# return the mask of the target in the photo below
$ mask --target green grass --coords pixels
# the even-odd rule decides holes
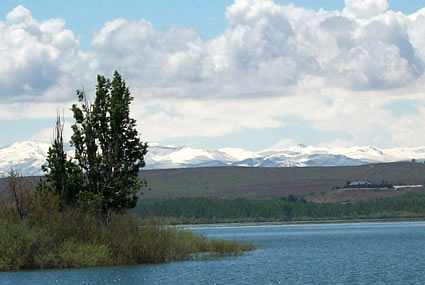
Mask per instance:
[[[22,220],[0,219],[0,270],[22,270],[48,268],[59,268],[105,266],[141,264],[188,260],[201,253],[209,253],[213,256],[239,255],[245,251],[255,249],[252,245],[242,244],[234,241],[216,240],[210,240],[204,236],[188,231],[164,225],[158,219],[147,219],[142,222],[132,215],[113,215],[107,224],[103,219],[77,210],[69,210],[64,212],[58,212],[43,217],[44,222],[38,222],[36,218],[28,217]]]

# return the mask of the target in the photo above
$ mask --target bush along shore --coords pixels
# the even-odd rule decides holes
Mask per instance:
[[[106,224],[104,218],[88,212],[77,209],[59,210],[52,207],[51,202],[44,201],[27,213],[23,220],[16,215],[2,215],[0,222],[0,270],[19,270],[82,267],[128,265],[177,261],[240,255],[245,251],[254,249],[254,246],[233,241],[210,239],[187,230],[183,230],[161,224],[160,220],[152,218],[141,220],[129,214],[112,214]]]

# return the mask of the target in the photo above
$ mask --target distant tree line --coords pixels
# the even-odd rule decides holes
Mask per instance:
[[[335,219],[377,218],[396,217],[425,217],[425,195],[415,194],[410,193],[405,195],[397,197],[373,199],[351,203],[320,203],[308,202],[303,199],[297,199],[292,196],[279,199],[267,200],[249,200],[240,198],[236,199],[202,198],[185,198],[169,199],[158,201],[149,201],[140,203],[133,211],[136,215],[145,216],[168,217],[175,220],[176,223],[235,221],[277,221]]]

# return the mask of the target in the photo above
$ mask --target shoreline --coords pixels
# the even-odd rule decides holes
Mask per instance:
[[[170,225],[177,228],[186,229],[213,228],[238,227],[246,227],[269,226],[279,226],[302,225],[309,225],[332,224],[351,224],[374,223],[380,223],[403,222],[425,222],[425,217],[419,218],[414,217],[410,218],[387,218],[365,219],[337,219],[315,220],[309,220],[287,221],[265,222],[243,222],[217,223],[195,224],[184,224]]]

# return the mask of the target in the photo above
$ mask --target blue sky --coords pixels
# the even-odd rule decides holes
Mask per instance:
[[[116,1],[59,1],[5,1],[0,6],[0,64],[0,137],[0,147],[19,141],[31,139],[49,141],[57,109],[64,109],[71,123],[68,107],[74,102],[75,90],[84,87],[89,93],[94,89],[96,73],[110,75],[117,68],[126,80],[135,98],[133,114],[139,122],[142,139],[153,142],[201,147],[238,147],[255,150],[301,143],[309,145],[373,145],[381,147],[410,147],[423,145],[425,141],[425,105],[424,74],[425,64],[425,13],[423,1],[413,0],[282,1],[278,0],[198,1],[126,1],[126,6]]]
[[[101,2],[92,0],[58,1],[43,0],[35,1],[17,1],[3,0],[0,9],[0,15],[4,16],[14,8],[20,4],[29,9],[34,17],[40,21],[55,18],[61,18],[66,20],[66,27],[72,30],[81,41],[82,47],[90,50],[92,33],[102,28],[105,22],[118,18],[124,18],[135,21],[145,19],[153,23],[155,27],[160,30],[172,26],[192,27],[199,32],[203,39],[210,39],[219,35],[228,27],[228,22],[225,17],[224,10],[234,2],[230,0],[208,1],[183,0],[179,1],[162,0],[152,1],[138,1],[132,0],[126,1],[124,5],[117,1],[107,0]],[[325,1],[303,0],[298,1],[278,0],[274,3],[285,5],[290,4],[311,9],[340,10],[344,8],[344,0],[331,0]],[[408,14],[416,11],[425,6],[422,0],[392,0],[388,2],[392,10],[401,11]]]

